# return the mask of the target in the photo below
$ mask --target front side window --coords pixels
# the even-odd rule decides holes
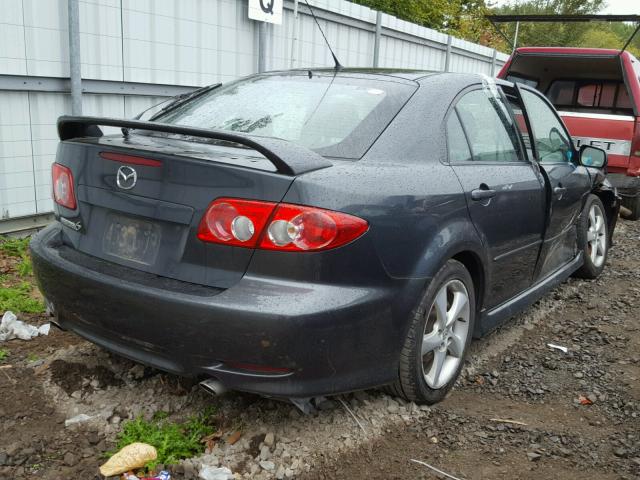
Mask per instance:
[[[490,91],[483,89],[473,91],[463,96],[456,106],[456,110],[469,141],[473,160],[483,162],[512,162],[523,161],[516,130],[513,120],[501,98]]]
[[[564,127],[555,114],[551,107],[537,95],[529,91],[522,89],[522,96],[528,116],[533,132],[533,137],[538,155],[538,161],[543,164],[562,163],[571,161],[573,152],[570,139]]]

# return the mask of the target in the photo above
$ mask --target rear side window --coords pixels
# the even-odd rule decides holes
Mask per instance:
[[[452,163],[462,162],[471,160],[471,152],[465,135],[455,110],[449,116],[447,123],[447,140],[449,156],[449,161]]]
[[[256,76],[231,83],[194,99],[155,119],[160,122],[202,128],[227,130],[262,136],[281,138],[308,147],[323,155],[347,158],[360,158],[372,144],[410,97],[417,87],[405,83],[364,78],[317,74],[273,75]]]
[[[490,92],[483,90],[474,90],[461,98],[455,107],[469,142],[473,160],[483,162],[511,162],[524,161],[520,151],[514,122],[501,98],[495,96]]]

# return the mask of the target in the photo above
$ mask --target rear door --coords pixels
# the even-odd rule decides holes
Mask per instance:
[[[450,112],[447,123],[450,162],[464,189],[471,218],[490,253],[491,261],[485,306],[489,308],[502,303],[531,285],[544,227],[545,211],[544,181],[536,167],[527,160],[514,123],[501,96],[489,89],[478,88],[467,93],[459,99],[454,109]]]
[[[572,260],[577,252],[577,242],[576,223],[581,211],[584,198],[590,191],[591,181],[587,169],[579,165],[576,151],[572,144],[570,136],[554,109],[547,99],[535,90],[519,86],[520,93],[532,131],[529,136],[532,153],[547,180],[548,218],[539,262],[536,272],[535,278],[540,279]]]

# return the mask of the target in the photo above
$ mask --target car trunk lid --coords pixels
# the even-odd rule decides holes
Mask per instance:
[[[196,236],[198,226],[209,204],[219,196],[280,202],[298,173],[306,170],[294,162],[278,166],[266,155],[275,156],[278,150],[280,160],[296,153],[297,146],[280,145],[271,150],[259,146],[267,155],[245,148],[238,143],[208,144],[170,135],[158,137],[148,131],[109,136],[88,136],[86,130],[83,136],[66,139],[60,143],[56,161],[72,169],[78,206],[75,211],[57,205],[57,211],[65,228],[69,245],[86,254],[163,277],[220,288],[227,288],[239,280],[245,272],[253,253],[253,249],[201,242]],[[331,164],[321,157],[315,158],[312,152],[302,152],[312,159],[306,169],[320,168]],[[253,142],[240,135],[239,140],[248,143]],[[287,168],[294,170],[284,174],[279,170]]]

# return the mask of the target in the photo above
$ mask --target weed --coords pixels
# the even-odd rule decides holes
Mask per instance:
[[[20,261],[17,266],[18,274],[23,277],[28,276],[32,274],[32,264],[28,249],[30,238],[28,237],[20,239],[5,237],[0,237],[0,251],[7,255],[20,258]]]
[[[39,358],[36,354],[32,353],[29,353],[26,358],[27,358],[27,361],[32,362],[34,362],[38,360]]]
[[[22,277],[28,276],[32,275],[33,272],[31,259],[28,254],[23,254],[20,262],[17,267],[18,274]]]
[[[118,450],[134,442],[142,442],[156,447],[158,455],[156,460],[148,463],[146,467],[151,470],[158,464],[173,464],[184,458],[189,458],[204,452],[205,446],[200,440],[205,436],[209,435],[216,430],[210,423],[212,411],[211,410],[190,418],[185,422],[180,424],[168,421],[168,414],[162,411],[156,412],[151,421],[147,421],[140,417],[133,420],[124,422],[122,431],[118,434],[116,446]],[[115,452],[109,452],[108,456],[112,456]]]
[[[1,350],[0,348],[0,363],[4,362],[4,361],[10,354],[9,350],[7,349],[2,348]]]
[[[19,312],[26,313],[41,313],[45,311],[45,307],[42,301],[31,296],[32,286],[27,282],[20,283],[22,284],[7,288],[0,288],[0,312],[4,312],[10,310],[17,313]]]
[[[0,251],[4,252],[5,254],[17,257],[22,257],[28,254],[28,247],[30,239],[29,237],[19,239],[17,238],[4,237],[0,239]]]

